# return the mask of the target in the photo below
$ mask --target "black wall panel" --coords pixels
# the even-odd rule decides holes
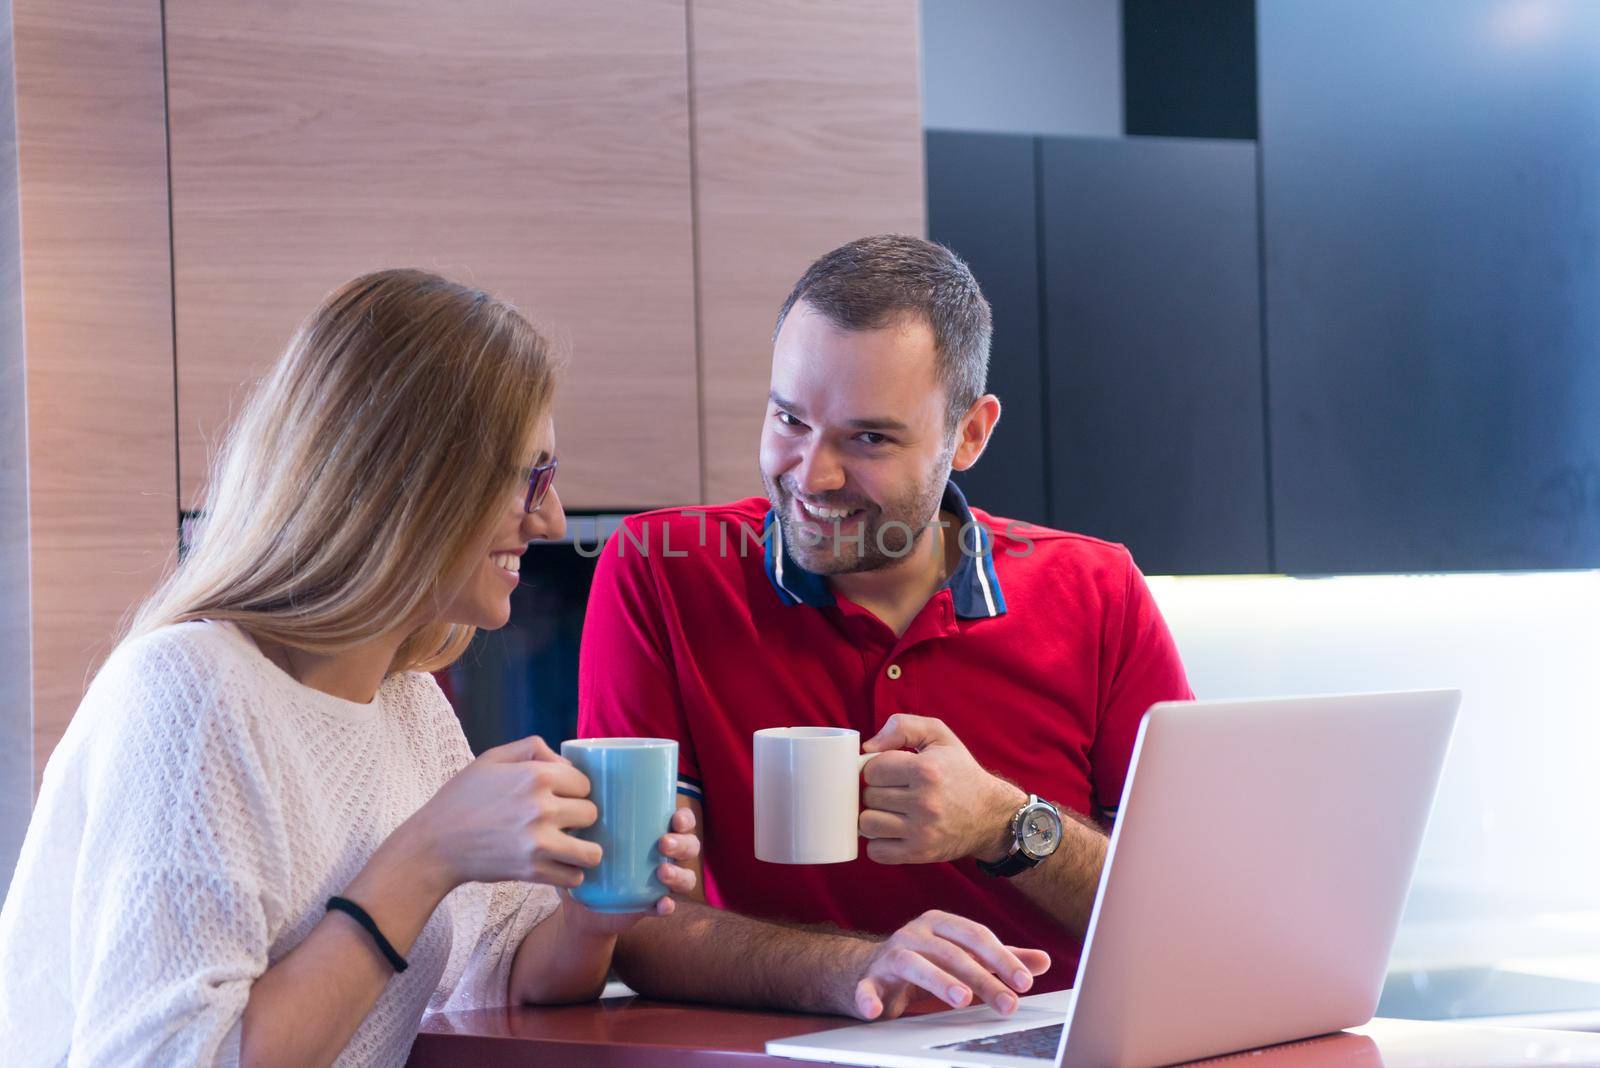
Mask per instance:
[[[1255,0],[1122,0],[1124,128],[1128,135],[1239,139],[1252,140],[1257,137],[1257,81]]]
[[[951,248],[968,263],[991,305],[995,327],[988,387],[1002,402],[1002,417],[988,449],[973,470],[954,476],[973,504],[996,514],[1039,524],[1048,523],[1040,348],[1034,137],[1021,135],[929,131],[926,136],[929,237]]]
[[[1255,144],[1228,141],[1046,138],[1041,143],[1043,258],[1053,517],[1056,525],[1126,543],[1147,573],[1270,571],[1262,395]]]
[[[1447,0],[1264,0],[1258,11],[1268,353],[1277,565],[1290,572],[1600,567],[1600,3],[1526,4]]]

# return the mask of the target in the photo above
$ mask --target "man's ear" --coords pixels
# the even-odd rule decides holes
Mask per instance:
[[[969,470],[980,458],[1001,416],[1001,405],[997,397],[991,394],[985,394],[973,402],[957,427],[957,444],[952,459],[952,468],[957,471]]]

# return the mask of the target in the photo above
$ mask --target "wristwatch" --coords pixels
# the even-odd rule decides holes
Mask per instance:
[[[979,860],[976,865],[988,875],[1000,877],[1010,877],[1035,866],[1056,851],[1062,838],[1063,822],[1057,806],[1030,793],[1027,801],[1012,817],[1010,824],[1013,841],[1009,853],[995,864]]]

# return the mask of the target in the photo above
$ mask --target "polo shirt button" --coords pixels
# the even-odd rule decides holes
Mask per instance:
[[[888,666],[886,674],[890,680],[898,680],[902,674],[902,668],[897,664],[892,664]]]

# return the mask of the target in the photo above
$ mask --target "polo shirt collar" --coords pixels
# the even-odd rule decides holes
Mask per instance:
[[[987,618],[1005,614],[1006,606],[993,559],[993,536],[985,525],[976,522],[963,494],[953,482],[947,481],[939,509],[959,516],[959,528],[947,533],[962,538],[960,562],[946,584],[951,591],[954,611],[958,618]],[[824,577],[808,571],[795,562],[784,543],[782,529],[774,511],[769,508],[763,521],[764,562],[767,576],[784,605],[834,606],[835,598]]]
[[[763,522],[763,534],[765,569],[770,582],[778,593],[780,601],[786,605],[804,604],[813,607],[827,607],[835,604],[835,598],[823,577],[805,570],[793,559],[784,543],[782,527],[774,510],[769,508]]]

